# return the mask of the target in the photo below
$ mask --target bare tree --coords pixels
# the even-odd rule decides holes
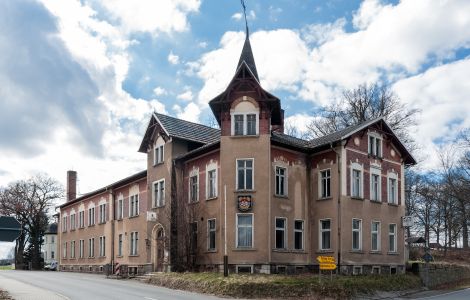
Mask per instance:
[[[44,233],[48,224],[48,218],[47,214],[48,210],[58,199],[62,198],[64,194],[63,187],[55,180],[45,175],[38,175],[27,180],[21,180],[10,184],[0,192],[0,211],[2,214],[15,217],[21,224],[23,229],[21,235],[16,241],[15,252],[16,264],[21,267],[25,262],[25,256],[31,261],[33,269],[41,269],[41,256],[40,256]]]
[[[354,89],[344,91],[342,97],[339,102],[326,107],[320,111],[320,117],[312,120],[308,127],[313,138],[322,136],[331,133],[349,126],[358,124],[368,120],[383,117],[404,144],[412,151],[415,147],[413,141],[408,132],[408,128],[416,123],[415,116],[418,110],[406,108],[401,102],[397,95],[386,85],[372,84],[363,84]]]

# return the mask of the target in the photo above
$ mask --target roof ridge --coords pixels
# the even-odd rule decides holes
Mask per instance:
[[[203,124],[190,121],[189,121],[182,119],[178,118],[168,115],[155,112],[154,113],[154,114],[163,116],[174,119],[180,121],[187,122],[185,123],[190,123],[196,125],[203,126],[207,128],[215,130],[220,131],[220,129],[208,126]]]

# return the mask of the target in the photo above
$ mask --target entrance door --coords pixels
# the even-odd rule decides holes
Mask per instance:
[[[156,258],[155,271],[160,272],[164,271],[163,270],[164,252],[164,242],[165,240],[163,230],[162,228],[159,228],[157,232],[156,243]]]

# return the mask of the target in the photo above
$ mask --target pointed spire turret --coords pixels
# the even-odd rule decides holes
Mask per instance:
[[[237,65],[237,70],[241,65],[243,61],[244,61],[259,83],[259,79],[253,54],[252,51],[250,42],[249,37],[249,31],[246,14],[246,7],[244,1],[245,0],[241,0],[241,6],[242,4],[245,19],[246,31],[246,36],[239,61]]]

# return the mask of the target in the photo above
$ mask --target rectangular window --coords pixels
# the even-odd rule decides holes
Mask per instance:
[[[67,216],[64,216],[62,219],[62,231],[65,232],[67,231]]]
[[[120,234],[118,236],[118,254],[116,255],[121,256],[123,255],[122,251],[123,247],[123,236],[124,235]]]
[[[64,242],[63,245],[63,258],[67,258],[67,242]]]
[[[51,259],[54,259],[55,257],[55,252],[53,251],[51,251]]]
[[[244,115],[243,115],[237,114],[239,115],[234,115],[234,135],[244,135]]]
[[[153,183],[153,187],[154,207],[161,207],[165,205],[165,183],[164,179],[161,180]]]
[[[247,114],[247,130],[246,134],[249,135],[256,135],[256,114]]]
[[[253,188],[253,159],[239,159],[241,160],[237,160],[237,189],[240,190],[252,190]]]
[[[70,256],[71,258],[75,258],[75,241],[71,241],[70,246],[71,246],[70,249]]]
[[[392,204],[397,204],[398,200],[397,202],[397,180],[394,178],[389,178],[388,181],[389,181],[388,188],[388,202]]]
[[[356,169],[353,169],[352,174],[352,197],[356,197],[359,198],[362,196],[361,193],[361,181],[362,177],[361,175],[361,171]]]
[[[105,236],[100,236],[99,239],[99,255],[100,257],[104,257],[105,255]]]
[[[397,250],[397,239],[396,224],[389,224],[389,252],[396,252]]]
[[[116,215],[117,221],[123,219],[124,213],[124,201],[121,194],[121,196],[117,201],[117,205],[116,210],[117,208]]]
[[[209,199],[217,197],[217,192],[216,188],[217,184],[217,173],[215,169],[211,170],[209,170],[207,174],[207,179],[208,183],[207,188],[207,198]]]
[[[253,215],[251,214],[237,214],[237,225],[236,223],[237,231],[237,239],[236,244],[238,248],[252,248],[253,246]]]
[[[94,256],[94,238],[90,238],[89,241],[89,249],[88,249],[89,251],[88,256],[91,258],[95,257]]]
[[[373,136],[369,136],[369,141],[368,150],[369,155],[374,156],[381,157],[382,153],[382,141],[380,138]]]
[[[189,188],[190,192],[189,199],[190,202],[197,202],[199,197],[198,196],[198,177],[196,174],[195,176],[191,176],[189,179]]]
[[[156,146],[154,149],[154,165],[165,162],[164,161],[164,145],[159,145],[161,146]]]
[[[208,250],[210,251],[214,251],[216,248],[216,219],[209,219],[208,222],[208,245]]]
[[[362,220],[358,219],[353,219],[352,222],[352,250],[361,250],[362,248]]]
[[[75,214],[71,214],[70,217],[70,230],[75,230],[75,220],[76,222]]]
[[[137,194],[133,195],[132,194],[129,198],[129,217],[139,216],[139,195]]]
[[[51,236],[51,243],[54,244],[55,242],[55,237],[53,236]]]
[[[371,226],[371,251],[380,251],[380,239],[381,241],[380,232],[380,222],[378,221],[372,221]]]
[[[84,220],[84,211],[79,211],[79,228],[84,228],[85,221]]]
[[[96,208],[93,207],[89,208],[88,213],[88,226],[93,226],[95,223],[95,209]]]
[[[198,229],[197,222],[191,222],[190,225],[190,246],[191,254],[195,254],[197,253],[198,239]]]
[[[100,224],[105,223],[106,221],[106,204],[102,204],[100,205],[99,206],[99,220]]]
[[[82,239],[80,240],[79,241],[79,258],[83,258],[84,256],[84,240]]]
[[[376,174],[371,174],[371,183],[370,181],[371,187],[371,196],[370,196],[372,201],[380,201],[380,175]]]
[[[137,255],[138,253],[138,232],[131,232],[130,241],[130,255]]]
[[[279,196],[286,196],[287,194],[287,180],[286,176],[287,172],[286,168],[276,166],[275,169],[275,194]]]
[[[331,171],[332,170],[328,169],[320,172],[320,178],[321,182],[320,187],[320,197],[323,198],[327,198],[331,197]]]
[[[297,250],[303,250],[304,248],[304,221],[302,220],[295,220],[294,223],[294,249]]]
[[[319,234],[320,242],[319,240],[320,250],[330,250],[331,248],[331,220],[327,219],[323,220],[320,220],[320,230]]]
[[[276,218],[275,221],[275,245],[276,249],[286,249],[286,218]]]

